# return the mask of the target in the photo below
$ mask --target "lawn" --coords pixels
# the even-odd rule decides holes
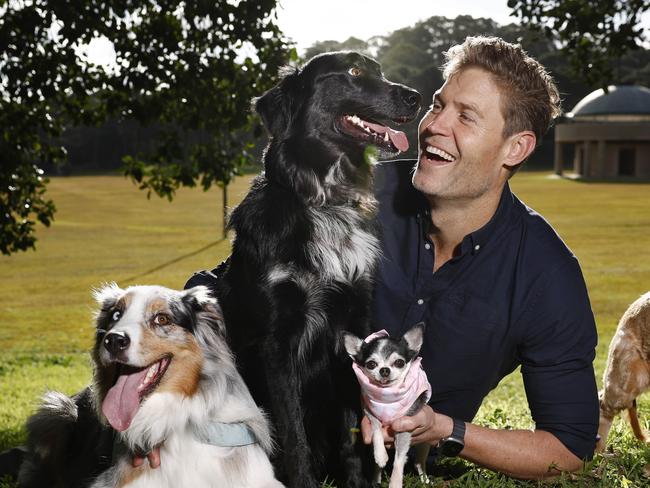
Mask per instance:
[[[180,289],[193,271],[213,266],[229,254],[230,241],[221,237],[221,196],[219,188],[206,193],[199,190],[181,189],[172,203],[154,197],[150,200],[130,182],[119,176],[53,178],[48,189],[58,208],[54,225],[38,230],[37,251],[0,258],[0,450],[24,441],[23,423],[46,388],[74,393],[90,380],[90,367],[87,351],[91,345],[93,302],[90,289],[111,280],[124,287],[133,284],[159,284]],[[595,365],[599,384],[605,364],[607,348],[619,318],[629,304],[650,288],[650,184],[587,183],[553,178],[547,173],[522,172],[511,180],[515,193],[547,218],[578,257],[585,274],[600,336]],[[582,474],[556,480],[555,486],[587,486],[620,487],[649,485],[650,447],[634,442],[627,424],[620,420],[613,425],[610,452],[595,458]],[[491,393],[477,416],[478,423],[503,427],[527,428],[532,425],[517,371]],[[440,473],[457,478],[450,486],[538,486],[534,483],[517,482],[470,466],[459,460],[445,462]],[[229,189],[231,204],[236,204],[248,187],[249,177],[241,177]],[[650,396],[642,397],[639,403],[643,426],[650,427]]]

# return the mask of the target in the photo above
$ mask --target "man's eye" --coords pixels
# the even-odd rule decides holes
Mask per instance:
[[[459,115],[459,116],[463,121],[468,122],[473,122],[473,119],[466,114],[467,113],[461,112]]]
[[[115,310],[112,315],[112,321],[116,322],[117,321],[121,318],[122,312],[119,310]]]
[[[168,315],[163,313],[160,313],[155,315],[153,319],[153,323],[158,326],[163,326],[170,325],[171,323],[171,319]]]
[[[356,67],[351,67],[348,71],[348,73],[352,76],[356,77],[361,75],[362,74],[362,70],[360,68]]]
[[[405,361],[401,359],[397,359],[393,364],[395,367],[399,368],[403,368],[405,364]]]
[[[368,361],[365,366],[366,366],[366,369],[371,370],[375,368],[376,368],[377,364],[376,362],[371,360],[372,361]]]

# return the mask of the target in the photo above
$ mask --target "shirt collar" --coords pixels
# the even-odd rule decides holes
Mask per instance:
[[[499,235],[507,229],[507,224],[510,218],[514,204],[514,196],[510,190],[508,182],[506,182],[502,191],[498,206],[492,218],[481,228],[467,235],[463,240],[461,244],[461,250],[462,254],[469,252],[475,254],[481,251],[486,244],[493,238]]]
[[[502,191],[497,209],[489,221],[481,228],[465,236],[461,243],[461,255],[468,253],[476,254],[480,252],[490,239],[502,233],[507,227],[507,222],[509,221],[515,201],[515,197],[511,191],[508,182],[506,182]],[[425,198],[421,198],[421,209],[417,216],[422,222],[422,230],[426,235],[428,226],[426,223],[429,219],[429,213],[428,202]]]

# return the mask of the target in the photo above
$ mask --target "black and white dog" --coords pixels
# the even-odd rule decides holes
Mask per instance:
[[[322,54],[284,76],[279,84],[256,100],[255,107],[271,137],[264,155],[264,173],[256,178],[243,202],[233,211],[229,225],[236,233],[230,258],[212,274],[198,275],[188,283],[205,283],[214,289],[222,305],[229,337],[242,374],[257,403],[270,414],[279,446],[274,462],[279,479],[294,488],[317,487],[326,477],[341,487],[367,486],[372,464],[362,460],[364,450],[351,434],[358,424],[361,408],[357,383],[349,367],[349,360],[339,337],[344,329],[364,338],[369,334],[369,315],[374,267],[380,252],[374,220],[375,201],[372,194],[370,145],[390,154],[409,148],[405,134],[386,125],[411,121],[419,111],[421,97],[416,91],[385,79],[376,61],[352,51]]]
[[[28,421],[29,452],[20,472],[19,483],[24,487],[158,488],[162,487],[225,488],[279,488],[283,486],[275,477],[268,455],[272,444],[268,422],[256,405],[237,370],[225,337],[225,329],[219,307],[203,286],[180,292],[157,286],[136,286],[123,290],[112,284],[96,292],[101,307],[97,316],[97,340],[93,351],[94,369],[94,386],[73,399],[51,391],[40,410]],[[149,452],[159,448],[161,463],[155,470],[146,462],[136,467],[132,463],[134,456]],[[101,441],[114,451],[97,463],[98,450],[92,445]],[[99,426],[97,418],[110,425],[118,435],[113,444],[113,436]]]
[[[381,480],[381,469],[385,467],[388,460],[388,454],[384,444],[382,425],[388,425],[394,420],[403,416],[411,416],[418,412],[430,399],[432,391],[418,355],[423,342],[424,322],[411,327],[401,338],[391,338],[384,329],[363,339],[349,333],[344,333],[345,349],[353,360],[353,369],[361,387],[366,414],[372,425],[372,439],[374,458],[378,468],[374,480],[378,486]],[[403,484],[403,472],[411,442],[411,432],[400,432],[395,434],[395,455],[389,488],[401,488]],[[427,444],[416,445],[415,466],[423,483],[427,483],[425,464],[429,449]]]

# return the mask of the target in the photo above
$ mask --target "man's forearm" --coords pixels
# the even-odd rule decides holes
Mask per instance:
[[[563,471],[576,471],[582,467],[582,461],[567,449],[557,437],[547,431],[513,430],[500,430],[486,428],[467,423],[465,437],[465,447],[459,455],[470,461],[493,470],[518,478],[531,479],[540,479],[559,475]],[[392,430],[396,432],[407,431],[412,432],[412,443],[427,443],[435,447],[441,438],[449,436],[452,431],[453,422],[450,417],[436,413],[427,405],[412,417],[403,417],[393,422]],[[386,431],[387,441],[393,441]]]
[[[552,434],[546,431],[514,430],[498,430],[485,428],[468,423],[465,438],[465,447],[460,455],[465,459],[516,478],[535,479],[557,476],[563,471],[576,471],[582,467],[582,461],[571,452]]]

